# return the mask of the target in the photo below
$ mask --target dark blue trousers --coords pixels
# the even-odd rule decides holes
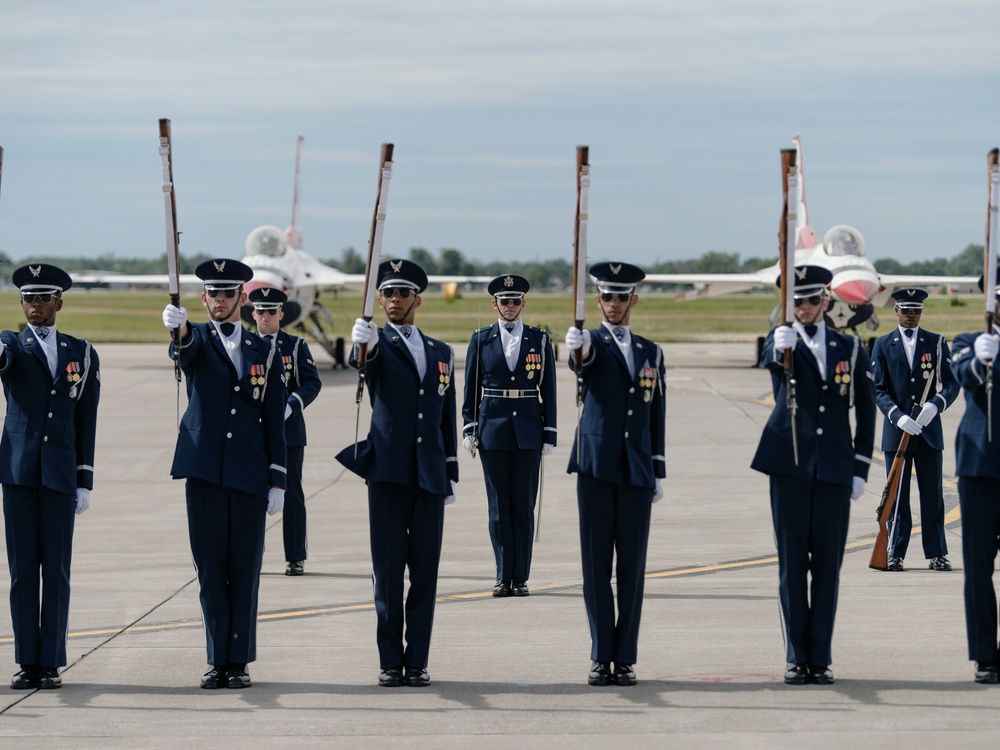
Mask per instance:
[[[1000,661],[997,636],[998,624],[997,598],[992,581],[1000,537],[1000,479],[959,476],[958,483],[962,524],[962,549],[964,573],[964,597],[969,655],[970,660],[992,662]]]
[[[444,496],[429,494],[413,486],[383,482],[373,482],[368,485],[369,499],[370,541],[377,626],[376,636],[381,668],[403,667],[427,668],[434,615],[439,563],[442,543],[444,514]],[[410,585],[404,600],[404,578],[408,569]]]
[[[15,661],[20,665],[38,665],[58,668],[67,665],[66,644],[68,629],[72,543],[75,521],[75,494],[58,493],[46,488],[4,484],[3,489],[3,505],[7,554],[11,579],[10,603],[15,642]]]
[[[200,598],[206,635],[208,663],[218,666],[249,663],[255,661],[259,584],[263,554],[267,498],[225,488],[194,478],[187,478],[186,486],[189,537],[200,588]]]
[[[637,648],[643,598],[645,569],[653,490],[630,486],[620,486],[581,473],[578,477],[578,499],[583,577],[583,592],[592,641],[591,660],[633,664],[637,661]],[[614,570],[618,594],[618,615],[616,621],[614,596],[611,584],[613,563],[617,554],[617,561]]]
[[[850,511],[850,485],[837,485],[816,481],[808,481],[771,474],[770,479],[771,508],[779,561],[779,595],[786,635],[786,661],[798,664],[829,666],[832,662],[832,641],[839,586],[839,575],[847,537]]]
[[[535,521],[534,513],[539,482],[540,450],[480,450],[487,494],[489,518],[489,533],[496,561],[496,579],[508,581],[527,581],[529,577]]]
[[[945,536],[942,465],[942,452],[930,448],[923,439],[911,438],[901,477],[898,514],[894,511],[895,521],[890,531],[889,546],[889,555],[904,558],[907,552],[912,526],[910,503],[911,469],[915,464],[920,504],[922,546],[925,558],[947,555],[947,545]],[[890,471],[897,452],[885,452],[886,474]]]
[[[287,472],[287,488],[285,493],[282,523],[284,552],[287,563],[307,560],[306,508],[304,492],[302,486],[302,472],[304,456],[304,446],[287,446],[286,468]]]

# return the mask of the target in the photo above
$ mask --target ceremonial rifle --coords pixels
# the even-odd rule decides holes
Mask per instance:
[[[888,571],[889,518],[897,512],[903,470],[905,463],[905,455],[911,435],[904,430],[893,461],[876,512],[879,528],[870,558],[869,567],[877,570]],[[920,413],[928,397],[931,385],[934,379],[930,371],[925,371],[924,376],[927,381],[920,402],[912,407],[910,417],[915,420]]]
[[[988,153],[988,207],[986,227],[986,242],[984,246],[984,268],[983,287],[985,302],[985,333],[993,334],[994,312],[996,308],[996,298],[995,294],[997,267],[998,196],[1000,192],[1000,167],[997,162],[1000,158],[1000,149],[995,148]],[[987,369],[986,390],[987,416],[987,431],[988,441],[992,441],[992,401],[993,379],[993,360],[986,364]]]
[[[589,147],[585,145],[577,146],[577,199],[574,230],[574,326],[582,332],[585,314],[585,297],[588,278],[587,265],[587,239],[589,176]],[[583,390],[582,361],[583,363],[582,347],[574,352],[576,360],[575,365],[577,381],[577,394],[576,401],[578,409],[577,441],[577,459],[579,463],[580,455],[579,424],[582,418]]]
[[[783,203],[779,231],[780,294],[783,326],[790,326],[794,320],[795,248],[796,244],[795,229],[796,225],[797,191],[796,149],[782,149],[781,156]],[[790,348],[783,351],[783,367],[786,391],[786,406],[790,419],[794,464],[799,465],[796,416],[797,408],[796,383],[794,371],[794,351]]]
[[[381,147],[376,201],[371,226],[364,289],[362,318],[368,323],[372,320],[374,312],[374,297],[377,292],[377,282],[378,268],[380,264],[382,235],[386,212],[389,184],[391,179],[393,144],[384,142]],[[357,454],[360,407],[363,396],[366,374],[366,365],[368,349],[367,344],[360,344],[358,348],[358,384],[356,398],[355,459]]]
[[[164,203],[166,254],[168,273],[168,286],[170,305],[180,308],[180,296],[179,235],[176,218],[176,203],[172,171],[171,120],[162,117],[159,121],[159,153],[161,161],[162,188]],[[177,388],[177,423],[180,424],[180,391],[181,373],[179,361],[182,334],[181,327],[172,330],[172,338],[174,346],[174,371]]]

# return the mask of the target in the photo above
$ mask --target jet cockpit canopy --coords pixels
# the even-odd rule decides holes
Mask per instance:
[[[266,225],[255,228],[250,232],[245,243],[245,256],[256,256],[260,255],[277,258],[283,256],[287,251],[287,243],[284,232],[276,226]]]
[[[856,228],[846,225],[837,225],[828,230],[824,237],[823,243],[829,256],[857,256],[862,257],[866,256],[865,242],[860,232]]]

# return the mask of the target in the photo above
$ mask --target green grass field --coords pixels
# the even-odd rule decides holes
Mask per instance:
[[[642,294],[632,316],[632,325],[639,334],[660,342],[746,342],[766,333],[769,327],[768,318],[777,301],[777,296],[757,295],[735,295],[722,298],[680,301],[667,294]],[[168,296],[162,291],[71,290],[65,294],[63,311],[58,315],[58,326],[63,331],[91,339],[94,343],[115,342],[165,343],[168,339],[160,317]],[[417,318],[418,326],[432,336],[452,343],[467,341],[476,326],[492,324],[496,316],[485,293],[469,293],[461,299],[446,302],[436,291],[425,294]],[[952,339],[957,333],[982,329],[982,297],[971,296],[954,298],[930,298],[926,304],[923,325]],[[569,294],[530,293],[523,318],[528,324],[551,327],[558,342],[572,321],[572,304]],[[333,337],[348,337],[351,325],[362,309],[360,293],[324,294],[324,301],[335,317]],[[17,291],[0,292],[0,328],[15,329],[24,322]],[[208,319],[197,295],[181,297],[194,322]],[[878,310],[881,325],[875,335],[888,332],[896,323],[891,307]],[[588,301],[586,326],[595,326],[600,316],[592,299]],[[379,310],[375,321],[383,322]],[[864,329],[865,337],[873,334]]]

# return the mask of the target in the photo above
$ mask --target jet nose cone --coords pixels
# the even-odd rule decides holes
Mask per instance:
[[[833,293],[841,300],[850,304],[861,305],[870,303],[874,299],[880,288],[880,284],[877,279],[865,276],[856,276],[842,279],[835,278],[831,286]]]

